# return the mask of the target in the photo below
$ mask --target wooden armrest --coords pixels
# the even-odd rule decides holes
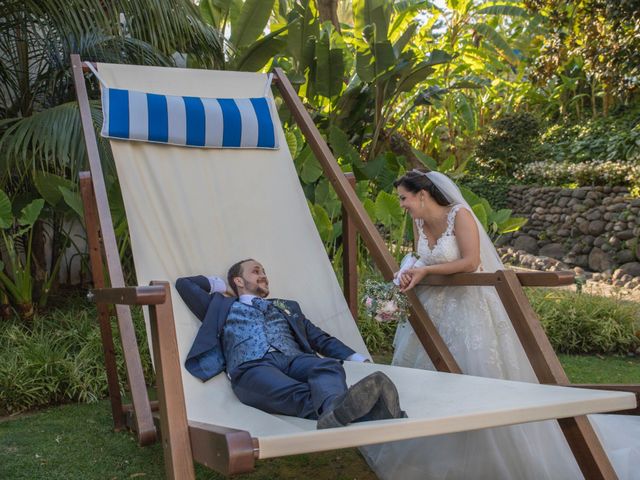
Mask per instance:
[[[87,295],[88,300],[98,304],[103,303],[125,305],[155,305],[164,303],[166,298],[165,288],[161,285],[153,285],[151,286],[121,287],[119,288],[103,288],[91,290]]]
[[[254,438],[246,431],[217,426],[189,420],[188,425],[189,435],[191,442],[193,457],[197,462],[219,471],[226,475],[230,475],[251,472],[255,467],[255,461],[259,456],[259,445],[258,440]]]
[[[575,278],[575,273],[572,271],[559,271],[557,272],[516,272],[517,276],[522,286],[554,286],[573,285]]]
[[[501,271],[489,273],[484,272],[474,273],[461,273],[449,275],[428,275],[418,285],[445,286],[493,286],[502,281]],[[522,286],[552,286],[571,285],[574,281],[574,273],[570,271],[564,271],[560,272],[515,272]]]

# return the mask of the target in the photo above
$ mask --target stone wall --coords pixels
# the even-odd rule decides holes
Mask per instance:
[[[577,188],[513,186],[509,192],[509,204],[515,215],[528,217],[529,221],[520,231],[503,236],[497,243],[501,246],[509,246],[535,255],[555,258],[571,266],[576,266],[596,272],[611,272],[619,270],[634,277],[640,276],[640,247],[638,239],[640,235],[640,199],[631,198],[626,187],[585,187]]]

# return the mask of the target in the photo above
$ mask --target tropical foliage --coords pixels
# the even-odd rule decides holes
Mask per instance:
[[[76,402],[93,402],[107,395],[107,384],[99,326],[95,323],[96,311],[83,304],[67,304],[43,314],[36,313],[29,327],[14,319],[0,323],[0,415],[16,414],[22,411],[59,403]],[[150,385],[153,381],[153,371],[146,342],[139,342],[145,377]],[[119,377],[122,381],[120,387],[124,393],[126,374],[120,344],[116,339],[115,343],[117,352]],[[141,339],[145,334],[141,310],[134,311],[136,334]],[[116,332],[115,321],[113,327]]]
[[[540,319],[550,341],[556,351],[564,353],[578,353],[625,354],[637,347],[639,339],[634,332],[639,310],[636,305],[618,298],[601,297],[562,290],[531,289],[527,294]]]
[[[5,262],[0,284],[0,295],[11,299],[13,304],[29,318],[34,310],[23,306],[32,303],[36,294],[40,304],[44,304],[49,290],[56,279],[61,257],[73,240],[66,233],[81,210],[78,192],[78,172],[85,167],[85,150],[70,72],[70,53],[80,53],[84,60],[174,66],[177,53],[190,55],[200,66],[215,67],[223,63],[223,46],[219,32],[202,21],[197,8],[189,0],[170,0],[166,2],[140,1],[135,2],[90,0],[61,1],[57,0],[11,0],[4,2],[0,33],[0,187],[9,198],[9,210],[3,214],[3,228],[12,225],[10,234],[5,231],[3,247]],[[26,204],[39,206],[38,213],[28,217],[18,213]],[[99,124],[99,104],[91,102],[94,123]],[[110,151],[101,143],[102,157],[108,162]],[[48,244],[52,249],[51,260],[47,261],[45,250]],[[17,221],[10,220],[12,202]],[[92,95],[97,95],[96,84],[92,82]]]
[[[639,156],[637,93],[640,19],[631,2],[584,0],[566,3],[555,0],[353,0],[168,0],[163,2],[108,0],[8,0],[0,27],[0,187],[13,209],[6,216],[3,275],[0,292],[16,306],[28,296],[32,304],[45,304],[64,250],[73,247],[77,240],[66,232],[82,218],[77,186],[78,171],[85,168],[85,154],[69,68],[69,53],[80,53],[85,60],[257,71],[280,67],[287,73],[345,172],[354,173],[357,193],[398,259],[412,241],[413,229],[400,208],[392,188],[393,180],[410,168],[438,169],[469,187],[463,191],[486,229],[494,236],[520,227],[503,202],[510,181],[592,182],[604,171],[609,174],[608,182],[632,182]],[[287,138],[311,210],[327,248],[336,263],[341,254],[341,210],[337,198],[302,135],[283,108],[281,112]],[[107,144],[100,143],[122,257],[131,262],[127,227]],[[95,128],[101,119],[96,79],[87,77]],[[43,203],[34,225],[20,224],[22,208]],[[531,173],[539,161],[556,162],[544,171],[559,173],[544,178]],[[608,163],[621,160],[630,164],[617,170]],[[52,259],[45,259],[45,244],[52,245]],[[16,285],[29,294],[16,296]],[[564,166],[589,161],[585,166]],[[7,252],[16,250],[13,262]]]
[[[534,78],[547,84],[552,90],[557,103],[557,114],[562,116],[575,115],[578,120],[591,116],[608,115],[614,106],[626,104],[633,99],[640,80],[640,11],[636,0],[580,0],[569,2],[557,0],[527,0],[527,5],[546,20],[540,25],[544,35],[539,37],[539,54],[532,62]]]

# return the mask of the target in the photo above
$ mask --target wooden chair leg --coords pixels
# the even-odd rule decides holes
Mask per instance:
[[[571,418],[559,419],[558,422],[582,472],[586,480],[614,480],[618,478],[608,457],[590,422],[586,416],[580,416]]]
[[[115,431],[125,428],[125,413],[121,398],[114,345],[108,305],[98,304],[97,309],[107,377],[108,389]],[[89,172],[80,172],[80,189],[83,202],[85,223],[93,283],[95,288],[101,288],[105,287],[104,275],[97,217],[94,195]]]
[[[527,298],[515,272],[511,271],[499,271],[496,287],[498,293],[536,375],[541,383],[554,384],[568,384],[568,379],[549,341],[537,316]],[[617,479],[616,474],[591,424],[586,416],[558,420],[560,426],[582,472],[586,479]]]
[[[83,70],[82,62],[78,54],[71,54],[71,60],[74,82],[90,168],[97,219],[104,247],[105,258],[108,268],[111,285],[115,287],[124,287],[124,281],[106,190],[88,98]],[[156,438],[156,431],[151,412],[139,351],[129,307],[117,304],[116,309],[121,342],[125,359],[127,374],[127,379],[135,411],[135,418],[138,441],[142,446],[154,442]]]
[[[195,478],[194,468],[185,403],[180,364],[169,284],[165,282],[152,282],[151,285],[161,285],[165,287],[166,295],[165,303],[149,307],[153,352],[156,367],[160,414],[161,434],[161,440],[163,449],[166,475],[170,480],[190,480]]]

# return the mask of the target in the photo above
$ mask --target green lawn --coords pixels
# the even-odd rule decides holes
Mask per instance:
[[[164,467],[160,444],[142,448],[138,446],[131,435],[125,432],[113,433],[108,400],[94,404],[66,405],[8,420],[0,420],[0,480],[92,480],[157,479],[164,478]],[[256,472],[242,477],[248,480],[297,479],[306,478],[314,479],[375,480],[375,476],[369,469],[355,448],[312,455],[302,455],[275,460],[259,461]],[[197,470],[197,479],[221,479],[225,477],[199,466]]]
[[[107,400],[97,404],[85,405],[65,405],[11,419],[0,420],[0,479],[90,480],[95,479],[155,479],[163,477],[163,461],[159,444],[140,449],[128,433],[114,433],[111,429],[111,420]],[[297,479],[302,478],[325,479],[376,479],[355,448],[312,455],[304,455],[260,462],[254,474],[243,477],[249,479]],[[560,359],[573,382],[580,383],[640,383],[640,358],[581,356],[561,355]],[[216,479],[222,477],[202,468],[197,468],[197,479]]]
[[[607,356],[559,355],[559,358],[568,376],[573,383],[606,383],[613,384],[617,383],[626,384],[640,384],[640,357]]]

